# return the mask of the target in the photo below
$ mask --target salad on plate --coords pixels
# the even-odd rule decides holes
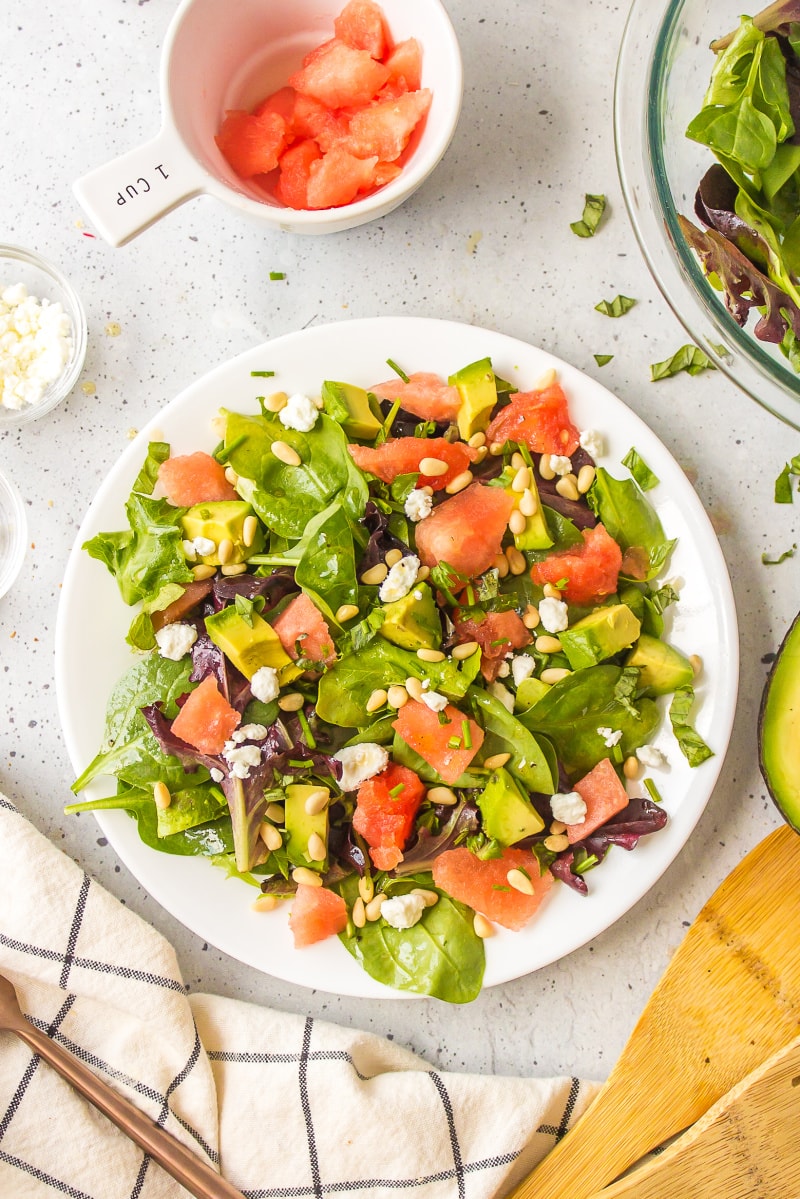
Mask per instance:
[[[172,456],[168,442],[151,441],[126,505],[128,529],[95,534],[83,548],[111,571],[132,614],[127,639],[136,657],[109,697],[103,743],[72,789],[112,776],[114,793],[69,805],[68,811],[126,809],[146,845],[169,854],[200,855],[253,886],[256,909],[286,908],[297,949],[335,936],[371,977],[398,990],[466,1003],[481,991],[487,939],[499,928],[521,930],[559,884],[590,897],[592,871],[603,866],[612,845],[629,850],[668,822],[658,785],[668,759],[654,744],[668,704],[675,751],[696,766],[712,754],[692,724],[693,681],[700,664],[665,639],[665,612],[679,600],[677,584],[663,579],[674,547],[646,493],[658,481],[633,446],[622,479],[602,467],[603,431],[577,428],[555,370],[518,391],[483,357],[446,378],[388,363],[395,376],[366,389],[346,381],[321,380],[318,395],[277,390],[259,397],[255,415],[221,408],[214,422],[217,448]]]

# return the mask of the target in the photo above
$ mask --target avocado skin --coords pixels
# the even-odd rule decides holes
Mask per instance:
[[[626,660],[625,665],[639,669],[639,687],[641,692],[650,695],[668,694],[683,686],[690,685],[694,677],[694,671],[688,659],[673,647],[658,638],[642,633],[636,645]]]
[[[783,818],[795,831],[800,832],[800,614],[797,615],[783,641],[768,676],[763,690],[758,720],[759,766],[770,796]]]
[[[513,777],[502,767],[492,772],[483,791],[476,801],[482,815],[483,829],[486,835],[505,846],[509,846],[541,831],[544,826],[544,821],[522,792]]]

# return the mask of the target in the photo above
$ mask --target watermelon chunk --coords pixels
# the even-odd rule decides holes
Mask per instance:
[[[171,457],[159,465],[158,479],[169,502],[177,507],[188,507],[207,502],[237,500],[239,496],[226,478],[224,467],[206,452],[197,451],[191,454]]]
[[[307,190],[310,177],[311,164],[321,158],[321,152],[316,141],[310,138],[306,138],[289,147],[281,157],[279,165],[279,176],[275,191],[277,198],[288,207],[299,210],[309,209]]]
[[[352,202],[360,192],[365,192],[373,188],[374,169],[378,161],[377,157],[360,159],[338,146],[334,146],[329,152],[310,164],[310,174],[307,190],[308,208],[315,209],[338,207]]]
[[[605,757],[588,774],[573,784],[573,789],[580,794],[587,806],[586,816],[584,822],[568,825],[566,831],[571,844],[582,840],[627,806],[629,802],[629,797],[610,759]]]
[[[366,51],[376,60],[383,60],[388,44],[388,36],[381,8],[372,0],[350,0],[334,21],[335,36],[352,47]]]
[[[490,568],[501,549],[501,545],[515,501],[504,488],[487,486],[474,481],[470,486],[438,505],[430,515],[416,526],[415,534],[417,551],[422,563],[432,567],[443,560],[464,576],[473,578]]]
[[[197,606],[213,589],[212,579],[193,581],[185,585],[183,594],[162,610],[151,612],[152,628],[156,631],[168,624],[180,621]]]
[[[389,78],[389,70],[382,63],[376,62],[366,50],[356,49],[335,37],[305,57],[302,69],[289,77],[288,83],[299,92],[311,96],[333,109],[366,104],[372,99]]]
[[[397,378],[373,386],[369,390],[379,397],[393,401],[399,398],[403,410],[422,419],[446,423],[454,422],[457,418],[461,402],[460,394],[457,388],[446,383],[439,375],[428,372],[415,372],[407,377],[407,381]]]
[[[204,754],[215,755],[220,754],[231,735],[241,722],[241,715],[227,701],[220,692],[215,678],[210,674],[190,693],[171,725],[171,730],[175,735]]]
[[[278,160],[287,143],[287,127],[285,119],[276,111],[267,110],[258,116],[239,110],[232,110],[227,112],[220,130],[215,139],[220,151],[238,176],[245,179],[272,171],[278,164]]]
[[[390,73],[389,84],[401,81],[405,85],[405,90],[414,91],[420,88],[421,82],[422,50],[419,42],[413,37],[397,44],[390,54],[384,60],[386,66]]]
[[[398,712],[392,726],[401,738],[421,757],[432,766],[446,783],[453,784],[467,769],[483,743],[484,736],[483,731],[475,721],[467,717],[450,703],[443,711],[448,723],[441,723],[437,712],[433,711],[424,703],[410,699]],[[464,746],[463,729],[466,722],[469,730],[469,746]],[[454,739],[459,739],[461,743],[458,747],[448,743]]]
[[[475,459],[476,451],[462,442],[451,443],[442,438],[401,437],[388,440],[377,448],[351,444],[347,447],[353,459],[361,469],[375,475],[388,485],[401,474],[411,474],[420,470],[420,462],[425,458],[435,458],[447,463],[449,468],[445,474],[435,476],[419,475],[418,486],[428,485],[434,490],[443,489],[458,475],[464,472]]]
[[[370,856],[375,867],[382,870],[393,870],[402,859],[405,846],[413,828],[415,817],[425,794],[425,786],[413,771],[391,761],[385,770],[360,784],[357,794],[356,806],[353,816],[353,828],[364,837],[370,849]]]
[[[305,947],[333,935],[337,935],[345,929],[348,917],[346,903],[342,897],[326,888],[300,884],[294,897],[289,918],[289,926],[292,932],[296,949]]]
[[[533,582],[538,584],[567,582],[561,591],[567,603],[589,604],[616,593],[622,560],[621,549],[601,523],[594,527],[582,530],[583,544],[550,554],[543,560],[534,564],[530,571]]]
[[[512,609],[500,612],[488,612],[482,620],[462,620],[454,613],[456,642],[477,641],[481,648],[481,672],[487,681],[492,682],[497,678],[500,667],[508,652],[530,644],[533,638],[517,613]]]
[[[295,661],[301,658],[330,665],[337,657],[328,625],[319,610],[304,592],[292,599],[288,605],[272,623],[272,627],[277,634],[286,653]]]
[[[406,146],[415,127],[426,114],[430,106],[432,94],[427,88],[373,103],[355,113],[351,119],[348,134],[343,145],[352,153],[363,159],[373,154],[383,161],[392,162],[399,158]]]
[[[579,446],[579,432],[570,419],[566,397],[560,385],[556,382],[545,388],[524,393],[519,392],[512,396],[511,402],[499,412],[486,429],[487,440],[503,442],[509,440],[525,444],[534,452],[571,456]]]
[[[434,884],[456,899],[505,927],[517,931],[531,919],[552,886],[553,877],[548,870],[540,876],[538,860],[532,851],[514,848],[505,848],[500,858],[481,860],[463,846],[440,854],[432,863]],[[528,895],[509,887],[506,874],[513,869],[524,870],[534,887],[534,895]]]

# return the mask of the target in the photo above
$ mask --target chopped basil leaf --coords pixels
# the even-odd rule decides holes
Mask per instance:
[[[601,367],[609,363],[613,359],[614,355],[610,354],[594,354],[593,356],[598,366]]]
[[[386,360],[388,366],[397,374],[404,383],[409,383],[409,377],[391,358]]]
[[[642,491],[650,490],[660,482],[659,478],[652,472],[634,447],[632,447],[621,461],[623,465],[627,466],[630,472]]]
[[[696,346],[689,344],[685,344],[668,359],[650,366],[650,375],[651,381],[658,381],[684,371],[693,376],[706,369],[717,369],[705,353]]]
[[[585,238],[593,236],[598,226],[606,206],[606,195],[599,195],[585,194],[585,200],[582,219],[569,225],[571,229],[578,237]]]
[[[595,306],[595,310],[607,316],[614,318],[620,317],[628,312],[636,304],[636,300],[620,294],[610,301],[602,300]]]
[[[669,715],[673,730],[679,746],[690,766],[694,767],[713,756],[713,752],[706,744],[690,722],[689,717],[694,700],[694,689],[689,685],[675,691],[669,710]]]
[[[788,461],[775,481],[774,494],[774,502],[780,504],[789,504],[793,502],[790,465]]]
[[[775,565],[780,564],[793,556],[797,548],[796,544],[793,544],[791,548],[782,552],[777,558],[770,558],[767,553],[762,553],[761,558],[762,564],[767,565]]]

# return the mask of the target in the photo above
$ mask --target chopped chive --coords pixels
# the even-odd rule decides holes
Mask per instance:
[[[401,782],[394,787],[389,791],[389,795],[394,798],[401,794],[405,787],[405,783]]]
[[[440,725],[445,725],[451,723],[451,718],[447,716],[446,712],[444,710],[437,712],[438,720]]]
[[[530,881],[531,881],[530,875],[526,868],[522,866],[516,867],[524,877]]]
[[[409,376],[390,358],[386,360],[387,364],[401,379],[405,383],[409,383]]]
[[[272,281],[280,281],[285,279],[286,277],[285,273],[280,271],[269,271],[269,279]]]
[[[662,798],[654,781],[650,778],[646,778],[642,781],[644,786],[648,792],[652,800],[657,803],[662,803]]]
[[[612,747],[612,754],[613,758],[616,763],[621,763],[624,761],[624,757],[621,745],[617,744]]]
[[[274,377],[276,371],[270,370],[254,370],[250,372],[251,377],[264,377],[262,378]]]
[[[465,718],[462,722],[462,736],[464,748],[468,749],[472,747],[471,733],[468,719]]]
[[[496,647],[504,645],[508,642],[508,638],[499,638],[501,639],[492,640],[490,643],[490,647]]]
[[[376,446],[385,442],[389,435],[393,423],[401,406],[401,399],[397,398],[394,402],[381,428],[376,436],[375,443]]]
[[[563,590],[567,587],[569,583],[569,579],[566,577],[562,577],[554,584],[558,590]]]
[[[474,589],[471,584],[466,588],[466,593],[467,605],[471,607],[475,605],[476,601],[476,597]]]
[[[223,463],[227,461],[229,457],[247,438],[247,434],[243,434],[229,445],[223,447],[216,452],[216,458],[218,462]]]
[[[492,890],[502,892],[509,892],[513,889],[510,886],[498,884],[493,884]]]
[[[287,764],[295,768],[299,767],[306,768],[309,764],[309,760],[294,760],[290,759]]]
[[[587,854],[580,861],[573,864],[572,869],[573,874],[581,875],[595,866],[599,863],[599,858],[593,854]]]
[[[447,746],[452,749],[457,749],[461,748],[461,738],[457,736],[454,736],[448,739]]]
[[[317,744],[313,735],[307,718],[302,708],[297,711],[298,719],[305,735],[307,745],[312,749],[317,749]]]

